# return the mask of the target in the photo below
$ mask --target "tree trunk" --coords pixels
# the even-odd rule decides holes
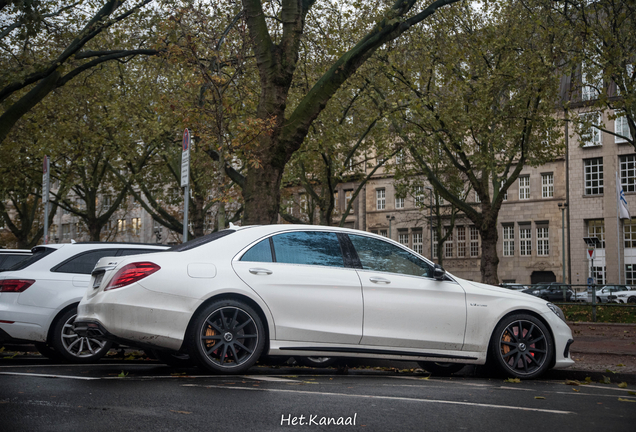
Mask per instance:
[[[480,232],[482,244],[481,251],[482,252],[480,269],[481,273],[481,279],[482,283],[494,285],[498,285],[498,268],[499,260],[497,252],[498,233],[496,223],[496,218],[490,222],[480,226]]]
[[[245,176],[245,182],[242,191],[244,202],[244,206],[243,225],[252,225],[273,224],[277,222],[277,217],[279,212],[280,190],[280,186],[282,175],[286,160],[283,160],[275,164],[270,161],[264,161],[256,168],[250,169],[249,175]]]
[[[87,224],[89,232],[90,240],[91,241],[101,241],[101,231],[103,227],[103,225],[98,223],[97,221],[93,221],[88,223]]]

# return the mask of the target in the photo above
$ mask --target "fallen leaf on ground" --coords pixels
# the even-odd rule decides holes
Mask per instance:
[[[622,364],[618,364],[617,367],[624,367],[625,365],[621,363]]]
[[[628,391],[628,394],[631,395],[636,395],[636,392],[632,391]]]
[[[538,399],[545,399],[545,397],[540,396],[536,396],[533,398]]]
[[[511,383],[519,383],[522,381],[518,378],[509,378],[505,380],[504,381],[504,382]]]
[[[577,386],[582,384],[577,380],[566,380],[565,383],[567,385],[575,385]]]
[[[125,373],[123,370],[119,375],[118,373],[118,377],[123,377],[121,378],[128,376],[128,372]]]
[[[572,390],[576,392],[580,392],[580,389],[572,388]]]
[[[612,383],[611,382],[610,378],[605,376],[603,376],[602,380],[599,381],[599,383],[608,384]]]
[[[632,399],[630,399],[618,398],[618,401],[625,402],[636,402],[636,400]]]
[[[627,384],[626,382],[622,382],[618,384],[618,387],[621,388],[627,388]]]
[[[591,383],[592,382],[592,378],[590,377],[586,377],[585,380],[587,383]]]
[[[608,373],[612,373],[615,374],[618,373],[609,369],[604,370]]]

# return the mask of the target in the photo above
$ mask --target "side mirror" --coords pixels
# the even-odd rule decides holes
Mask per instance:
[[[434,279],[439,280],[443,280],[445,277],[446,272],[445,271],[439,264],[435,264],[434,268],[433,269],[433,275]]]

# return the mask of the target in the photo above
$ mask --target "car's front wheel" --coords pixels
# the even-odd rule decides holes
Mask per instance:
[[[514,314],[503,319],[496,327],[491,339],[490,348],[490,358],[504,375],[529,379],[538,377],[549,368],[554,352],[552,337],[545,325],[534,316],[525,314]]]
[[[636,296],[630,296],[627,301],[627,303],[636,303]]]
[[[51,345],[55,352],[65,360],[74,363],[91,363],[97,361],[107,354],[113,343],[89,337],[80,337],[73,329],[73,323],[77,315],[77,309],[74,307],[61,314],[54,322],[51,337]]]
[[[203,367],[214,372],[236,374],[245,372],[256,363],[262,353],[265,343],[265,332],[263,324],[258,314],[248,305],[238,300],[221,300],[208,305],[195,316],[188,338],[188,346],[191,356]]]

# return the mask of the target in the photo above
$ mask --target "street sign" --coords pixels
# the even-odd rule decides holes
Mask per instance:
[[[186,187],[189,183],[190,154],[191,140],[190,131],[186,128],[183,135],[182,150],[181,173],[181,187]]]
[[[50,162],[48,156],[44,156],[43,167],[42,190],[42,203],[48,203],[49,199],[50,181]]]
[[[597,249],[588,249],[587,252],[587,258],[588,260],[592,260],[595,259],[595,250]]]

